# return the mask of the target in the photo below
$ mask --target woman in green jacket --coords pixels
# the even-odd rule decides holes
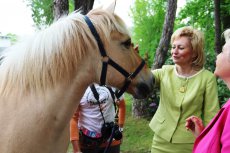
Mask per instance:
[[[204,38],[201,32],[191,27],[182,27],[174,32],[171,38],[171,42],[172,46],[171,53],[172,58],[175,65],[166,65],[159,69],[153,70],[153,74],[155,78],[156,85],[160,87],[160,103],[156,113],[149,124],[154,133],[153,141],[151,151],[153,153],[191,153],[194,141],[193,135],[184,128],[186,118],[192,115],[198,116],[203,119],[205,125],[212,119],[219,109],[216,79],[214,75],[203,67],[205,60],[203,48],[204,48]]]

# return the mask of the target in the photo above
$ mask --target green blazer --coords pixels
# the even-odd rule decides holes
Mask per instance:
[[[185,125],[185,120],[192,115],[198,116],[203,119],[204,124],[207,125],[214,116],[219,110],[219,106],[217,90],[217,85],[215,76],[210,71],[203,69],[196,74],[190,77],[183,77],[178,75],[176,71],[175,66],[171,65],[163,66],[162,69],[153,70],[153,74],[155,78],[156,85],[158,85],[160,89],[160,101],[159,106],[157,111],[153,117],[149,125],[152,130],[159,136],[169,142],[176,143],[193,143],[195,138],[191,133],[186,130]]]

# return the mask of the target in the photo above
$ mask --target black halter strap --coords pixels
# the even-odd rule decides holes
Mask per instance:
[[[103,57],[102,62],[102,68],[100,80],[100,85],[105,85],[108,64],[115,68],[118,71],[123,75],[124,75],[126,79],[125,78],[125,83],[121,89],[122,90],[118,91],[115,93],[117,98],[121,98],[119,97],[126,91],[132,80],[132,79],[136,77],[136,76],[141,70],[144,66],[145,64],[145,60],[144,62],[143,58],[140,64],[137,68],[133,73],[130,73],[128,72],[115,62],[108,56],[107,55],[102,42],[99,35],[96,30],[93,24],[90,19],[86,16],[84,16],[84,19],[88,26],[91,32],[95,38],[97,42],[100,52],[101,56]]]

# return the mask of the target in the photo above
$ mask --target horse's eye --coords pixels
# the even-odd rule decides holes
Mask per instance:
[[[131,45],[131,39],[129,39],[124,42],[122,42],[122,44],[125,48],[129,49]]]

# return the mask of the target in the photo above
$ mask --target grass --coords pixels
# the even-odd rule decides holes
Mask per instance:
[[[123,142],[121,146],[121,153],[150,153],[150,150],[152,141],[153,133],[149,127],[149,121],[142,119],[133,118],[132,115],[132,98],[130,95],[126,94],[125,96],[126,106],[126,117],[124,129],[124,137]]]
[[[130,95],[126,94],[125,93],[126,111],[126,117],[123,135],[123,141],[121,147],[121,153],[150,153],[150,150],[152,141],[153,133],[149,127],[149,121],[142,119],[133,118],[132,115],[132,98]],[[68,153],[73,153],[71,143],[69,146]]]

